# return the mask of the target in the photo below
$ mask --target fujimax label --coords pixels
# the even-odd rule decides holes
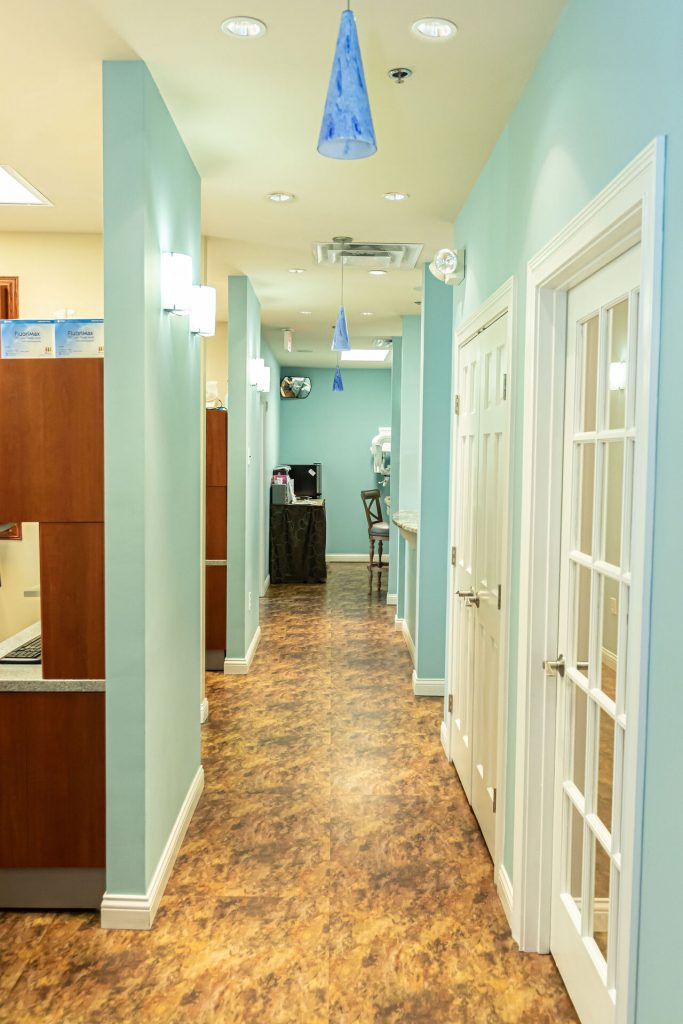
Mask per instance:
[[[22,358],[55,358],[55,323],[50,321],[3,320],[0,323],[0,346],[3,359]]]
[[[57,358],[93,358],[104,357],[104,320],[82,320],[70,319],[56,321],[55,344]]]

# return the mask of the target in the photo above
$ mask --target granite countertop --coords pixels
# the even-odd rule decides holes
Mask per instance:
[[[0,692],[100,692],[105,690],[105,680],[71,680],[65,679],[47,680],[42,677],[42,664],[0,664]],[[17,648],[23,643],[40,634],[40,622],[36,622],[8,639],[0,643],[0,658]]]
[[[419,523],[419,514],[414,511],[409,511],[403,510],[395,513],[392,518],[394,523],[401,529],[407,532],[417,534]]]

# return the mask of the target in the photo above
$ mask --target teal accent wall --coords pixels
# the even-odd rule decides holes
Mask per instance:
[[[683,9],[677,0],[571,0],[526,90],[455,224],[456,244],[467,248],[466,282],[458,289],[454,320],[461,322],[513,273],[517,278],[519,304],[513,366],[512,514],[513,522],[510,674],[505,865],[511,873],[517,680],[517,642],[522,452],[524,287],[527,261],[567,223],[657,135],[667,135],[662,325],[660,363],[650,655],[647,677],[641,681],[648,691],[638,970],[635,1020],[640,1024],[668,1024],[679,1016],[680,922],[683,918],[683,886],[680,880],[680,858],[683,847],[683,817],[671,800],[671,781],[683,778],[683,744],[679,743],[683,709],[678,636],[683,607],[679,582],[683,575],[683,535],[680,522],[683,488],[678,440],[683,434],[683,404],[680,399],[683,359],[680,331],[683,315],[683,129],[681,42],[683,35]]]
[[[241,659],[245,657],[259,625],[260,563],[260,537],[261,409],[262,394],[249,383],[250,360],[261,355],[260,305],[249,279],[244,276],[231,276],[228,280],[228,473],[228,572],[227,657]]]
[[[261,402],[266,404],[265,422],[266,432],[265,443],[261,449],[264,455],[265,462],[260,468],[263,478],[263,509],[264,580],[269,574],[269,530],[270,486],[273,468],[278,464],[280,444],[280,410],[279,383],[281,375],[280,365],[272,350],[272,344],[261,343],[261,356],[271,371],[271,389],[269,394],[262,397]],[[270,332],[266,329],[262,329],[262,337],[267,340]]]
[[[391,371],[383,369],[342,369],[345,391],[333,394],[332,387],[334,369],[287,368],[287,374],[310,376],[312,383],[311,395],[305,400],[280,400],[280,461],[289,464],[321,462],[327,518],[327,550],[329,554],[363,554],[368,551],[367,525],[359,491],[378,486],[378,478],[374,472],[370,445],[380,426],[391,425]],[[382,511],[386,519],[386,510],[382,500]]]
[[[401,381],[402,359],[402,338],[394,338],[392,346],[391,411],[392,444],[391,455],[391,478],[390,483],[392,511],[397,511],[400,504],[400,461],[401,439]],[[400,534],[390,517],[390,562],[388,586],[388,594],[396,595],[398,591],[399,570]]]
[[[200,462],[202,415],[200,339],[190,337],[188,318],[163,313],[160,298],[160,258],[163,251],[176,250],[192,255],[198,281],[200,244],[200,179],[152,78],[142,61],[103,63],[105,325],[105,543],[106,626],[107,890],[111,893],[144,894],[200,762],[201,573]]]
[[[450,447],[453,289],[435,278],[425,264],[423,268],[423,290],[421,326],[420,480],[417,558],[416,652],[416,673],[419,680],[443,680],[445,676],[446,631],[448,568]]]

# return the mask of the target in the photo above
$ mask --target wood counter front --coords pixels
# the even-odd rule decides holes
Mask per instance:
[[[0,692],[0,868],[101,868],[105,863],[105,694],[101,692],[30,693]]]

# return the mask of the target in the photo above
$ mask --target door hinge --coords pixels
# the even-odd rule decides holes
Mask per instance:
[[[495,815],[497,808],[497,788],[493,788],[493,806],[492,810]]]
[[[454,566],[457,564],[457,549],[454,545],[451,549],[451,565]]]
[[[502,396],[503,400],[506,400],[507,396],[507,373],[503,373],[503,391]]]
[[[455,401],[454,405],[455,415],[459,415],[460,413],[460,397],[461,396],[457,395],[455,397]]]
[[[453,695],[449,693],[448,700],[448,712],[451,713],[453,712]]]
[[[498,610],[501,610],[502,602],[502,586],[500,583],[498,586],[498,593],[497,606]]]

